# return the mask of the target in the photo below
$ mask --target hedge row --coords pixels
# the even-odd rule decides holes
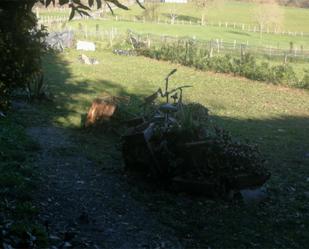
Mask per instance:
[[[209,51],[193,41],[177,41],[179,42],[161,44],[154,47],[138,49],[138,53],[141,55],[159,60],[165,60],[196,68],[202,70],[206,70],[224,73],[232,73],[232,74],[245,77],[249,79],[268,82],[276,84],[280,84],[291,87],[302,88],[309,89],[309,71],[305,73],[304,77],[301,79],[298,78],[292,66],[288,64],[276,65],[271,66],[268,62],[258,62],[254,56],[250,54],[243,54],[239,56],[226,55],[222,56],[212,56]]]

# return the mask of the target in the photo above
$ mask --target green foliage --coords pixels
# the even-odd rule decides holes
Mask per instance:
[[[17,88],[25,88],[28,83],[32,80],[34,74],[41,72],[41,56],[43,55],[46,48],[43,39],[47,34],[44,28],[40,28],[36,26],[36,16],[22,5],[16,7],[11,5],[11,8],[7,8],[0,12],[1,23],[0,26],[0,55],[1,59],[0,64],[2,71],[0,75],[0,109],[5,109],[8,105],[11,92]]]
[[[309,88],[309,70],[307,70],[306,69],[305,74],[301,82],[303,88]]]
[[[231,73],[235,75],[242,76],[253,80],[269,82],[297,88],[308,88],[308,79],[306,75],[303,80],[299,80],[292,66],[288,64],[277,65],[271,66],[265,62],[258,63],[255,57],[248,53],[244,53],[239,56],[235,55],[213,56],[211,55],[212,51],[193,40],[180,40],[176,42],[164,42],[158,45],[148,48],[140,49],[139,52],[141,55],[159,60],[166,60],[187,66],[194,67],[201,70],[209,70],[221,73]]]

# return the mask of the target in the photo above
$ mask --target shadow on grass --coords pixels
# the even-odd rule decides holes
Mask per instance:
[[[271,248],[277,246],[300,248],[305,244],[309,244],[309,239],[305,235],[308,224],[308,203],[303,196],[307,184],[309,156],[309,117],[293,116],[284,116],[273,119],[240,119],[218,116],[214,116],[213,119],[215,123],[231,131],[233,135],[242,139],[248,138],[259,144],[268,161],[268,165],[273,175],[268,185],[271,192],[271,200],[264,205],[247,208],[241,205],[233,203],[214,202],[200,198],[183,197],[157,191],[149,192],[139,190],[134,184],[128,191],[146,207],[152,211],[160,221],[176,230],[179,237],[191,248],[218,247],[227,248],[246,248],[258,245],[265,248]],[[90,106],[91,98],[86,98],[85,95],[98,96],[102,88],[116,96],[131,96],[132,110],[136,110],[144,95],[137,93],[128,93],[126,89],[118,83],[104,80],[99,80],[91,84],[87,80],[81,81],[73,78],[69,64],[56,55],[51,55],[45,60],[46,70],[46,75],[50,82],[52,92],[56,95],[53,105],[43,105],[44,114],[44,121],[52,125],[60,118],[67,119],[72,115],[80,118],[81,107]],[[74,132],[80,139],[82,148],[87,155],[101,165],[108,161],[109,166],[121,168],[122,162],[120,152],[111,148],[110,144],[118,141],[116,137],[107,133],[89,133],[79,130]],[[299,229],[302,225],[306,229]]]
[[[177,15],[177,16],[176,20],[181,21],[182,21],[191,22],[189,21],[196,23],[200,21],[200,19],[196,17],[185,15]],[[168,13],[164,13],[161,15],[167,18],[171,18],[170,14]]]
[[[249,33],[237,31],[226,31],[229,33],[238,35],[247,36],[251,36]]]

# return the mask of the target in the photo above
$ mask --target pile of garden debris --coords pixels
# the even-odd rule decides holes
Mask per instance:
[[[150,114],[144,111],[143,115],[127,122],[129,127],[123,138],[123,144],[122,151],[127,171],[140,173],[155,179],[178,191],[205,195],[213,197],[227,197],[234,193],[240,193],[253,194],[242,190],[261,187],[270,177],[270,172],[264,167],[264,159],[255,145],[240,142],[232,138],[228,132],[217,127],[212,127],[208,114],[208,109],[198,103],[183,104],[176,99],[182,99],[182,89],[178,87],[168,92],[168,77],[177,70],[173,70],[168,76],[164,94],[160,88],[155,94],[145,98],[145,101],[154,96],[153,100],[160,95],[168,100],[164,105],[151,104],[154,111]],[[174,100],[173,104],[169,103],[169,93]],[[178,94],[180,89],[180,97]]]

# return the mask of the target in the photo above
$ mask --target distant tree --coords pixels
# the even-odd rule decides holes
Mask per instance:
[[[159,2],[155,0],[150,0],[145,3],[145,8],[143,12],[143,16],[146,20],[150,21],[154,21],[158,19],[159,13]]]
[[[257,6],[254,10],[253,16],[259,27],[260,33],[262,36],[262,32],[266,30],[268,28],[266,27],[272,28],[276,30],[278,30],[282,24],[284,18],[284,14],[282,8],[280,8],[279,4],[274,0],[263,0],[265,1],[260,1],[256,2]]]
[[[207,9],[210,3],[210,1],[214,1],[212,0],[192,0],[193,5],[201,12],[201,25],[204,25],[205,21],[205,17],[206,15]]]
[[[172,3],[174,4],[170,4],[169,7],[169,14],[168,14],[170,18],[171,22],[171,24],[174,24],[178,16],[177,3]]]
[[[224,3],[224,0],[191,0],[192,4],[196,7],[197,11],[201,13],[201,25],[204,25],[206,22],[206,18],[209,13],[213,10],[215,9],[217,11],[221,8]]]

